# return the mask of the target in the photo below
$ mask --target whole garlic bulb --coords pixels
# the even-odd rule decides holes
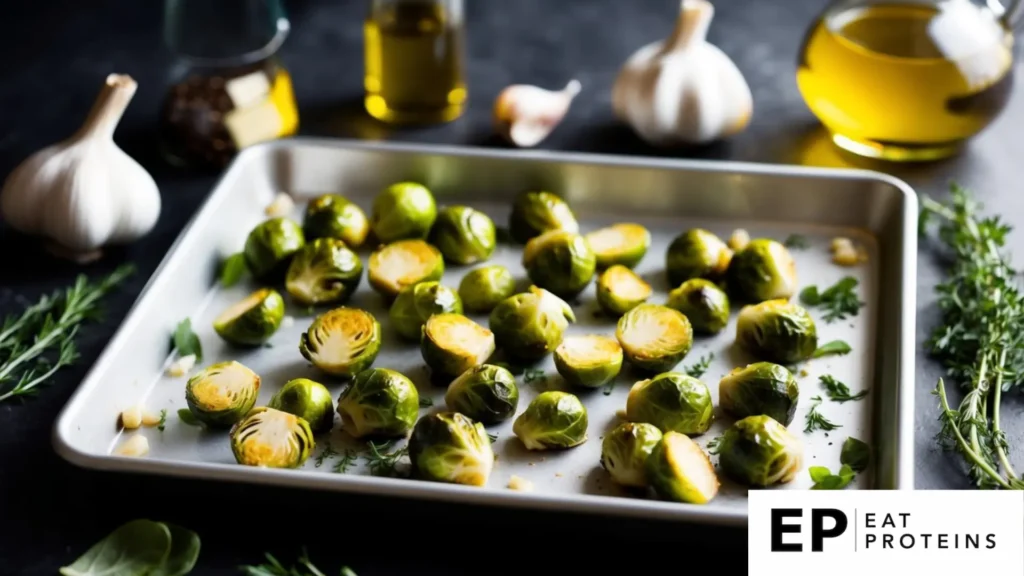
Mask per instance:
[[[753,104],[752,94],[745,78],[730,58],[718,48],[706,41],[706,35],[715,10],[707,0],[682,0],[680,13],[673,35],[665,41],[654,42],[639,49],[626,61],[613,87],[612,102],[616,115],[631,126],[641,138],[654,145],[689,144],[702,144],[733,135],[745,129],[751,119]]]
[[[44,236],[51,241],[51,251],[80,263],[100,257],[103,246],[130,242],[148,233],[156,223],[161,209],[161,199],[156,183],[147,171],[113,142],[113,132],[137,88],[136,82],[127,75],[110,74],[85,122],[77,132],[65,140],[40,150],[25,160],[8,176],[0,193],[0,212],[13,228],[27,234]]]

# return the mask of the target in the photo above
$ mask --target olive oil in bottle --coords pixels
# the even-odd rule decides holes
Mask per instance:
[[[373,117],[389,123],[430,123],[451,121],[462,115],[467,94],[464,77],[464,34],[461,0],[373,0],[370,15],[365,24],[365,107]]]
[[[832,134],[836,145],[860,155],[893,160],[928,160],[955,154],[965,140],[985,128],[1004,108],[1012,85],[1013,34],[987,9],[963,0],[946,0],[931,4],[875,4],[824,13],[805,39],[797,75],[798,86],[808,106]]]

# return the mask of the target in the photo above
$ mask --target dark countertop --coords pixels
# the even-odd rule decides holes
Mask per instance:
[[[347,563],[359,574],[556,573],[568,567],[607,571],[616,560],[641,571],[636,546],[654,542],[681,542],[737,555],[747,549],[745,533],[655,523],[519,512],[102,473],[78,469],[54,455],[49,438],[53,420],[100,351],[167,250],[210,189],[216,176],[178,173],[163,165],[156,153],[155,122],[168,62],[160,51],[160,2],[19,2],[7,21],[0,99],[0,174],[5,174],[30,153],[69,134],[82,121],[106,73],[130,73],[141,85],[116,135],[117,142],[155,174],[165,202],[157,229],[142,241],[83,269],[51,261],[33,243],[0,226],[0,312],[12,311],[72,279],[79,270],[96,276],[130,260],[140,271],[108,305],[105,319],[80,333],[82,361],[59,374],[35,399],[0,404],[0,572],[7,574],[53,574],[120,523],[139,516],[177,522],[200,532],[204,550],[196,574],[234,574],[236,564],[258,562],[265,550],[291,560],[305,544],[313,558],[330,572]],[[531,83],[556,89],[575,76],[584,86],[565,121],[541,148],[596,152],[847,166],[856,161],[839,154],[826,140],[798,94],[794,78],[796,49],[821,2],[812,0],[771,3],[742,0],[719,4],[709,37],[734,58],[752,86],[756,106],[752,127],[731,141],[684,153],[651,149],[612,120],[609,90],[618,67],[636,47],[669,34],[678,4],[674,0],[470,2],[468,8],[470,110],[451,125],[415,130],[391,130],[368,119],[361,110],[363,2],[292,1],[288,5],[294,29],[281,54],[291,71],[301,107],[301,134],[497,146],[490,129],[491,101],[509,83]],[[980,199],[1012,225],[1024,224],[1023,197],[1017,190],[1024,174],[1013,129],[1024,123],[1024,94],[1016,92],[1006,113],[957,158],[926,166],[855,165],[887,171],[907,180],[921,193],[943,196],[950,178],[974,189]],[[917,488],[966,488],[964,477],[934,445],[938,412],[931,391],[941,371],[920,352],[917,369]],[[917,342],[923,342],[937,318],[932,290],[942,271],[923,247],[919,265]],[[568,541],[592,545],[541,563],[523,545]],[[1010,444],[1021,445],[1024,422],[1009,419]],[[1014,396],[1003,409],[1007,415],[1021,412]],[[1024,235],[1014,234],[1010,246],[1020,254]],[[595,554],[592,547],[611,544],[610,554]],[[497,547],[473,554],[480,545]]]

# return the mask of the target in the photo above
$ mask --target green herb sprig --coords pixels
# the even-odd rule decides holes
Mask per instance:
[[[784,240],[783,244],[788,248],[799,250],[810,248],[810,243],[805,236],[797,234],[791,234]]]
[[[238,283],[247,273],[248,269],[244,254],[242,252],[233,254],[224,260],[220,273],[220,282],[223,287],[231,287]]]
[[[685,367],[685,373],[694,378],[700,378],[709,368],[711,363],[715,357],[713,352],[711,352],[706,355],[702,356],[692,365]]]
[[[194,355],[198,363],[203,362],[203,354],[201,341],[196,333],[192,329],[190,318],[186,318],[178,323],[172,337],[172,345],[173,349],[181,357]]]
[[[817,348],[812,354],[812,358],[820,358],[829,355],[840,355],[840,356],[848,354],[852,351],[852,347],[844,341],[840,340],[834,340],[836,341],[831,341]]]
[[[856,316],[865,303],[860,300],[856,293],[856,288],[859,283],[857,279],[851,276],[846,276],[824,291],[819,291],[818,286],[810,286],[803,289],[799,296],[802,303],[808,306],[824,308],[825,312],[822,318],[828,323]]]
[[[810,433],[815,430],[832,431],[842,426],[832,422],[819,412],[818,409],[823,399],[819,396],[815,396],[811,398],[813,403],[806,415],[806,424],[804,430],[805,433]]]
[[[402,457],[408,455],[408,447],[403,447],[392,452],[387,451],[394,442],[387,442],[377,443],[370,441],[366,443],[369,451],[364,457],[371,474],[377,476],[393,476],[397,474],[396,467]]]
[[[321,570],[309,559],[307,552],[304,548],[298,560],[298,564],[286,568],[276,557],[269,553],[264,554],[265,562],[258,565],[243,565],[238,567],[245,576],[326,576],[326,574]],[[340,576],[357,576],[351,568],[345,566],[340,569]]]
[[[852,395],[849,386],[830,375],[823,375],[819,377],[819,381],[826,389],[826,393],[831,400],[842,403],[849,401],[854,401],[862,399],[868,395],[869,390],[864,390]]]
[[[815,490],[840,490],[846,488],[855,477],[855,472],[850,466],[843,464],[837,473],[833,474],[826,466],[812,466],[808,469],[810,477],[815,484],[811,488]]]

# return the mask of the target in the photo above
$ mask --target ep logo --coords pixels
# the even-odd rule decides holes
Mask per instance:
[[[770,512],[771,544],[770,548],[772,552],[804,552],[803,538],[786,535],[791,534],[802,534],[805,525],[809,524],[810,550],[814,552],[823,552],[825,539],[836,538],[845,533],[849,524],[848,516],[841,510],[832,508],[811,508],[808,515],[803,508],[772,508]]]

